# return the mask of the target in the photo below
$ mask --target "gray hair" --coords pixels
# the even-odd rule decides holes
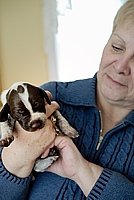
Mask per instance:
[[[128,0],[127,2],[126,0],[126,4],[125,2],[118,11],[114,19],[113,24],[113,28],[112,33],[118,25],[120,25],[118,26],[122,25],[127,22],[127,24],[131,25],[133,24],[134,26],[134,0]]]

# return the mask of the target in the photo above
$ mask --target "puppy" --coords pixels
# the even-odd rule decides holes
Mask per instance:
[[[0,113],[1,137],[0,142],[0,146],[5,147],[9,146],[10,144],[13,140],[13,133],[14,126],[16,121],[20,124],[23,129],[30,132],[33,132],[44,127],[47,118],[46,115],[45,103],[51,104],[51,102],[49,98],[44,90],[40,88],[30,84],[29,83],[17,82],[12,85],[9,89],[2,92],[1,99],[3,105],[2,109]],[[69,124],[66,119],[62,116],[58,110],[53,113],[53,118],[57,120],[54,123],[55,128],[67,136],[74,138],[78,136],[78,132],[72,127]],[[37,160],[34,167],[35,171],[42,171],[42,172],[52,164],[58,157],[58,156],[55,149],[52,149],[49,156],[45,159],[37,159]]]

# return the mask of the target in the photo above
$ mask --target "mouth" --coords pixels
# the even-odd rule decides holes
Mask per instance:
[[[120,86],[127,87],[127,85],[119,81],[115,80],[110,76],[107,74],[108,79],[112,85],[120,87]]]

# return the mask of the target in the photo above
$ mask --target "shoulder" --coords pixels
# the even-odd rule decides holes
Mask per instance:
[[[95,90],[96,81],[96,77],[92,77],[94,78],[83,79],[70,82],[49,82],[42,85],[41,88],[45,90],[49,90],[52,94],[53,95],[53,99],[51,100],[56,100],[56,101],[60,99],[60,101],[64,101],[63,102],[75,105],[81,105],[89,104],[89,100],[91,96],[92,97],[94,98]]]

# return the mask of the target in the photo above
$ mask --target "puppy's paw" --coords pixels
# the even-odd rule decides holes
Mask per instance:
[[[71,126],[68,122],[61,114],[58,110],[54,112],[53,115],[56,119],[56,126],[60,129],[62,133],[72,138],[75,138],[79,136],[78,132]]]
[[[64,127],[64,134],[70,137],[71,138],[75,138],[79,136],[78,132],[73,128],[70,126],[66,127]]]
[[[37,172],[44,172],[48,167],[52,165],[52,163],[56,161],[57,160],[59,156],[52,156],[48,157],[44,159],[37,159],[35,163],[34,170]]]
[[[10,137],[8,137],[0,140],[0,147],[8,147],[14,139],[14,137],[12,136]]]

